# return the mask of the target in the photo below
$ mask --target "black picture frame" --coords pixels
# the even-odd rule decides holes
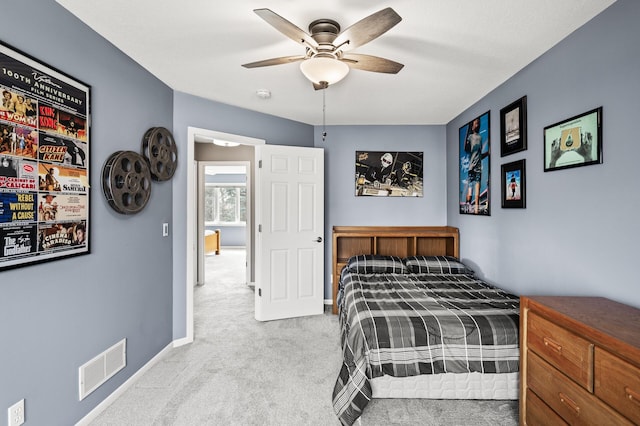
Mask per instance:
[[[355,151],[355,197],[365,196],[388,197],[423,197],[423,167],[424,152],[384,151]]]
[[[0,42],[0,89],[2,96],[0,107],[0,270],[20,267],[75,256],[89,254],[90,180],[90,86],[14,48]]]
[[[503,164],[501,167],[501,192],[502,208],[526,208],[526,159],[522,159],[509,163]]]
[[[527,97],[524,96],[500,110],[501,153],[501,157],[526,150],[527,148]]]
[[[550,125],[544,128],[544,168],[545,172],[603,163],[602,119],[603,106],[596,108]]]
[[[490,216],[490,141],[490,111],[487,111],[459,128],[459,214],[465,214]]]

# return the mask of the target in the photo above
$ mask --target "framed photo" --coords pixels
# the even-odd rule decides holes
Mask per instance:
[[[518,152],[523,151],[527,149],[527,131],[526,96],[524,96],[504,108],[500,112],[501,149],[501,157],[503,157]]]
[[[90,88],[85,84],[27,55],[0,43],[0,90],[3,94],[0,109],[0,270],[89,253],[89,170]]]
[[[503,164],[501,168],[501,182],[502,208],[526,208],[526,160],[522,159],[511,163]]]
[[[544,172],[602,163],[602,106],[590,111],[575,116],[544,128]]]
[[[423,152],[361,151],[356,151],[355,166],[355,196],[408,197],[423,197]]]
[[[459,214],[490,215],[490,111],[486,112],[459,128]]]

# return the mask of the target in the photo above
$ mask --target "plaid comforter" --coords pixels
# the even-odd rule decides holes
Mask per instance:
[[[385,375],[404,377],[423,374],[481,372],[486,373],[518,372],[519,366],[519,298],[487,284],[471,275],[453,274],[397,274],[357,273],[343,269],[341,279],[341,286],[338,299],[343,363],[333,393],[333,407],[342,424],[351,425],[361,414],[372,395],[370,379]]]

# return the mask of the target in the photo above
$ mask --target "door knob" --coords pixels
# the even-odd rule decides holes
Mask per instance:
[[[322,237],[317,237],[317,239],[315,241],[319,243],[323,241]]]

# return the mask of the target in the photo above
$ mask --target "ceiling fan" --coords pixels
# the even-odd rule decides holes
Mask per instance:
[[[404,65],[391,60],[375,56],[347,52],[375,39],[399,23],[403,19],[390,7],[381,10],[359,21],[341,32],[339,23],[330,19],[318,19],[309,24],[309,34],[269,9],[255,9],[254,12],[272,26],[291,39],[305,46],[306,50],[304,55],[289,56],[269,59],[241,65],[246,68],[253,68],[284,64],[301,61],[300,69],[303,73],[312,83],[316,90],[325,89],[330,85],[342,80],[348,73],[351,68],[367,71],[394,74],[398,73]]]

